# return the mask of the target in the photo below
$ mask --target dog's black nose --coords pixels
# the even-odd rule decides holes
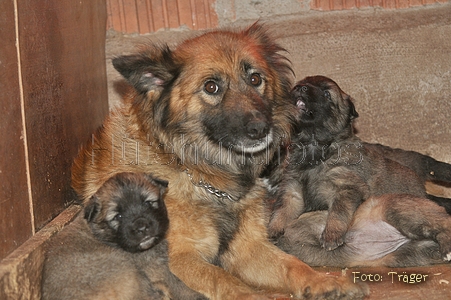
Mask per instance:
[[[246,127],[247,135],[252,139],[259,139],[263,138],[268,134],[269,130],[269,126],[266,121],[258,120],[253,120],[248,122]]]
[[[151,225],[149,221],[144,218],[139,218],[133,222],[132,229],[135,235],[144,235],[148,234],[151,228]]]

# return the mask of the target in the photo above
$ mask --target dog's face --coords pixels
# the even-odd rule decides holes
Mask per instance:
[[[299,111],[298,124],[299,126],[298,131],[311,131],[313,128],[315,134],[335,134],[351,128],[353,119],[357,118],[358,114],[350,96],[343,92],[337,84],[332,80],[323,76],[312,76],[305,78],[297,83],[291,92],[293,98]]]
[[[129,252],[136,252],[146,250],[154,246],[163,239],[168,228],[169,222],[165,205],[163,201],[163,194],[167,185],[167,181],[158,180],[146,174],[140,173],[119,173],[108,180],[87,203],[84,210],[84,216],[88,223],[95,237],[103,242],[120,247]]]
[[[112,61],[115,67],[135,88],[139,94],[134,105],[144,128],[157,134],[160,141],[174,145],[175,151],[189,151],[179,140],[183,137],[184,144],[196,145],[196,153],[209,155],[230,151],[240,154],[258,154],[271,145],[278,143],[281,136],[289,134],[289,108],[294,109],[288,94],[292,73],[288,60],[277,52],[283,50],[269,38],[261,26],[255,24],[243,32],[213,31],[184,42],[174,49],[152,46],[138,54],[116,58]],[[184,154],[189,157],[194,157],[185,153],[178,153],[180,158]]]

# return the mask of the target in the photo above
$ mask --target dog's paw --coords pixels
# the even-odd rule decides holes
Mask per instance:
[[[321,246],[325,249],[329,251],[331,251],[339,247],[344,244],[344,240],[346,232],[347,231],[336,230],[334,231],[330,230],[329,231],[327,227],[326,228],[323,232],[320,239]]]
[[[450,262],[451,260],[451,253],[447,253],[445,257],[444,258],[445,261]]]
[[[277,222],[270,222],[267,229],[267,233],[269,238],[272,239],[276,239],[283,235],[284,231],[284,226]]]
[[[436,239],[438,243],[440,248],[440,252],[444,261],[449,262],[451,262],[451,235],[448,229],[443,231],[436,236]]]
[[[363,283],[354,283],[346,277],[337,277],[324,274],[318,274],[318,277],[313,279],[309,281],[309,285],[303,289],[302,294],[297,296],[303,299],[362,299],[369,294],[369,289],[367,285]]]
[[[235,299],[240,300],[289,300],[294,298],[290,295],[274,294],[269,295],[261,294],[244,294],[239,296]]]
[[[447,262],[451,262],[451,247],[441,247],[440,249],[442,254],[443,260]]]

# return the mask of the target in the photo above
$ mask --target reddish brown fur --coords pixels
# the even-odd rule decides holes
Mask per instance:
[[[291,82],[291,70],[286,59],[278,53],[282,48],[275,44],[260,25],[256,24],[242,32],[214,31],[184,42],[171,52],[154,45],[135,55],[119,58],[115,66],[138,90],[126,100],[122,107],[112,112],[101,130],[95,134],[94,143],[86,145],[74,162],[73,173],[73,187],[86,200],[113,174],[125,171],[145,171],[170,182],[165,199],[170,221],[168,236],[170,264],[171,270],[189,286],[213,299],[269,299],[266,290],[303,296],[335,297],[341,295],[362,298],[366,289],[352,283],[346,278],[337,278],[318,273],[294,257],[286,254],[267,241],[266,218],[263,201],[266,190],[257,178],[267,159],[272,157],[280,141],[288,136],[294,107],[289,101],[288,92]],[[270,111],[270,116],[264,120],[271,126],[274,139],[268,149],[244,155],[235,150],[229,151],[207,134],[204,118],[223,119],[225,124],[241,119],[240,114],[253,115]],[[218,77],[223,81],[221,98],[206,93],[202,88],[206,80]],[[201,178],[219,190],[224,191],[238,201],[220,199],[197,185]],[[264,77],[262,85],[252,86],[247,82],[250,72],[257,72]],[[229,136],[237,136],[242,132],[238,129]],[[245,71],[246,64],[253,68]]]

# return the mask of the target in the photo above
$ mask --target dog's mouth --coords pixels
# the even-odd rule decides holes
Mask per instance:
[[[248,140],[244,142],[234,145],[235,151],[244,153],[248,153],[250,154],[259,152],[264,150],[270,146],[272,144],[273,140],[273,133],[272,128],[269,133],[263,138],[258,140]]]
[[[303,97],[298,97],[296,101],[296,106],[302,113],[302,115],[306,115],[311,116],[313,115],[313,112],[307,108],[305,101],[301,98]]]
[[[139,250],[143,251],[149,249],[154,246],[157,242],[158,241],[157,237],[153,236],[147,236],[140,242],[139,246]]]

